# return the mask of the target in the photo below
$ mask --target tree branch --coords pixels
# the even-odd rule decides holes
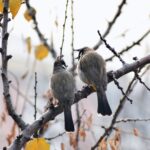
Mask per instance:
[[[38,24],[35,13],[30,13],[31,16],[33,20],[33,22],[35,26],[34,28],[37,33],[38,36],[41,41],[42,43],[43,41],[43,43],[47,48],[52,55],[54,59],[55,57],[56,59],[56,55],[57,55],[55,50],[54,50],[53,46],[50,46],[47,41],[47,38],[46,40],[38,26]],[[29,0],[25,0],[26,6],[29,11],[29,12],[33,12],[29,10],[33,9],[29,2]]]
[[[107,135],[107,137],[111,134],[113,127],[114,129],[115,122],[116,124],[116,119],[117,119],[126,101],[126,95],[129,95],[131,90],[130,90],[133,83],[136,78],[135,76],[134,76],[127,89],[125,94],[122,99],[121,99],[119,104],[113,116],[113,118],[108,128],[104,130],[106,131],[103,133],[103,134],[96,143],[91,149],[92,150],[94,150],[97,146],[98,148],[98,146]]]
[[[118,53],[119,56],[130,50],[132,48],[137,45],[140,45],[143,40],[149,35],[150,32],[150,28],[146,33],[145,32],[143,36],[142,34],[142,38],[141,36],[137,41],[135,41],[131,44],[125,48],[123,49],[119,52]],[[112,61],[113,59],[113,57],[114,59],[116,55],[114,55],[110,57],[105,60],[107,62],[108,61]]]
[[[63,111],[62,107],[58,106],[58,107],[52,109],[47,112],[40,117],[41,118],[35,121],[31,124],[26,127],[23,131],[20,137],[16,139],[8,149],[9,150],[20,150],[21,148],[30,138],[40,127],[50,120],[52,120],[58,115],[63,112]],[[130,64],[127,64],[125,65],[121,68],[115,71],[107,73],[108,77],[108,82],[110,83],[112,80],[113,82],[112,73],[115,78],[119,78],[130,72],[131,72],[139,68],[143,67],[147,64],[150,63],[150,55],[147,56],[137,61]],[[76,103],[80,101],[81,99],[85,98],[95,91],[92,90],[94,89],[87,86],[80,91],[77,91],[75,94],[75,98],[74,103]]]
[[[108,26],[105,32],[102,36],[104,38],[108,35],[112,28],[115,23],[121,14],[123,7],[126,3],[126,0],[122,0],[122,1],[118,7],[118,9],[113,19],[111,19],[113,20],[108,23]],[[101,39],[100,39],[97,44],[92,48],[96,50],[97,50],[102,43]]]
[[[2,61],[2,73],[1,75],[2,77],[4,96],[7,108],[9,114],[21,129],[21,130],[25,129],[26,125],[26,124],[21,118],[19,115],[17,115],[13,107],[12,102],[11,96],[9,91],[9,87],[10,81],[8,79],[8,70],[7,72],[8,64],[8,60],[12,57],[11,55],[7,55],[7,45],[9,34],[7,31],[8,23],[9,17],[8,19],[8,14],[9,0],[4,0],[3,16],[2,31],[2,39],[1,43],[2,47],[1,49]]]

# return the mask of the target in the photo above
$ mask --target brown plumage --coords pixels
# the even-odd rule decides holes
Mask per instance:
[[[111,115],[112,113],[110,106],[109,106],[105,92],[107,87],[107,77],[105,63],[104,59],[97,53],[94,50],[87,47],[86,47],[79,50],[79,60],[78,69],[79,75],[82,81],[89,85],[90,85],[95,88],[97,92],[98,102],[98,107],[97,112],[103,115]]]

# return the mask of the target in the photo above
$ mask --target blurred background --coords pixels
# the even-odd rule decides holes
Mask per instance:
[[[10,85],[10,90],[13,102],[17,112],[22,115],[23,119],[28,123],[32,123],[34,120],[34,98],[35,72],[37,72],[37,92],[38,96],[37,105],[38,110],[37,117],[38,118],[44,113],[48,100],[50,78],[52,74],[54,59],[50,53],[43,60],[38,60],[35,56],[35,49],[41,42],[35,30],[33,21],[27,21],[24,17],[24,13],[27,5],[23,4],[15,18],[9,22],[9,26],[8,30],[10,34],[8,42],[8,53],[14,56],[9,62],[9,78],[12,82]],[[103,34],[106,30],[108,26],[108,22],[111,22],[116,13],[121,2],[121,0],[82,0],[78,1],[74,0],[73,11],[74,9],[74,48],[76,49],[86,46],[93,47],[100,40],[96,30],[99,30]],[[120,15],[106,38],[108,43],[118,52],[124,49],[140,39],[150,28],[150,1],[146,0],[127,0],[127,2],[124,6]],[[46,0],[40,1],[34,0],[30,0],[30,4],[35,8],[38,26],[50,45],[53,41],[53,46],[58,55],[62,40],[63,25],[65,16],[66,4],[66,0]],[[98,116],[96,111],[97,107],[97,98],[95,92],[86,99],[79,102],[79,111],[82,116],[81,121],[81,126],[84,131],[84,137],[81,133],[78,147],[80,150],[89,149],[95,144],[104,131],[101,127],[102,126],[108,127],[113,116],[106,117],[102,116]],[[150,149],[150,126],[149,122],[142,121],[144,122],[133,122],[116,124],[115,127],[120,128],[121,140],[119,147],[122,150],[139,150],[143,149],[148,150]],[[143,85],[138,82],[129,97],[134,101],[132,105],[127,101],[118,119],[127,118],[150,118],[150,93]],[[0,78],[0,95],[1,99],[0,104],[0,149],[8,145],[19,132],[11,118],[7,116],[6,107],[3,98],[2,82]],[[68,68],[72,68],[72,49],[71,44],[72,40],[71,21],[71,1],[69,1],[68,6],[66,27],[64,41],[63,54]],[[140,45],[136,45],[121,56],[128,64],[134,62],[133,57],[142,58],[150,53],[150,37],[148,34],[140,43]],[[49,138],[54,137],[64,132],[64,118],[62,113],[53,120],[55,121],[50,121],[43,135],[44,137]],[[115,111],[122,97],[122,95],[120,91],[112,81],[107,88],[107,96],[113,112]],[[65,149],[73,149],[69,142],[70,138],[68,134],[64,134],[49,141],[52,150],[61,150],[61,143],[65,143]],[[122,65],[118,58],[114,58],[113,61],[107,61],[107,71],[116,70],[122,67]],[[129,73],[118,80],[125,91],[134,74],[133,73]],[[96,50],[106,59],[113,55],[103,44]],[[149,69],[141,79],[150,87]],[[76,75],[75,75],[77,90],[81,90],[84,85]],[[72,109],[74,121],[76,121],[76,106],[73,104]],[[30,38],[31,51],[29,54],[27,38]],[[115,134],[113,132],[109,138],[114,138]],[[109,145],[107,149],[111,149]]]

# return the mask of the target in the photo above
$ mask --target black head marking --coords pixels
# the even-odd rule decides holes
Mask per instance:
[[[62,58],[60,59],[56,59],[56,61],[54,63],[54,67],[58,67],[58,66],[63,68],[66,69],[68,67],[63,59]]]
[[[78,56],[79,57],[75,58],[79,60],[85,53],[88,48],[89,47],[83,47],[83,48],[75,50],[73,51],[78,51],[79,53],[78,52]]]

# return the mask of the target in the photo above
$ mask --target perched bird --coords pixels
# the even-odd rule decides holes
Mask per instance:
[[[75,51],[79,51],[79,55],[78,57],[79,61],[78,68],[79,77],[80,77],[82,81],[89,85],[93,87],[93,89],[97,91],[98,103],[98,108],[97,110],[98,114],[107,115],[111,115],[112,113],[110,106],[109,106],[107,98],[105,93],[107,86],[107,75],[106,71],[105,62],[103,58],[97,53],[92,49],[87,47],[85,47],[83,48]]]
[[[71,110],[71,106],[74,101],[75,94],[74,96],[75,88],[75,84],[74,79],[72,75],[72,74],[67,71],[66,72],[66,67],[67,67],[63,59],[59,58],[58,57],[54,63],[53,74],[51,80],[51,86],[52,92],[55,98],[57,98],[59,100],[60,106],[61,104],[64,110],[65,129],[65,130],[69,132],[75,131],[74,130],[74,126],[72,116]]]

